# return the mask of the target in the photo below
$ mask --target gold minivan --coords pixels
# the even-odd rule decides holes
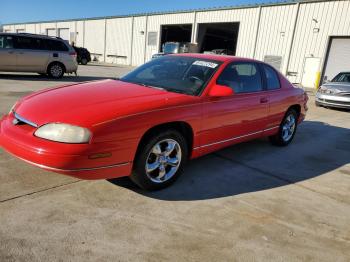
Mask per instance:
[[[53,78],[61,78],[66,73],[76,73],[78,66],[76,59],[76,52],[67,42],[60,38],[34,34],[20,33],[0,33],[0,71],[13,72],[35,72],[41,74],[46,74]]]

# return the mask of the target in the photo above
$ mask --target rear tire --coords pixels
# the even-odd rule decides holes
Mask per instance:
[[[298,118],[298,114],[295,109],[291,109],[287,111],[287,112],[281,123],[277,134],[269,137],[270,141],[273,145],[280,146],[286,146],[290,144],[294,137],[297,130]]]
[[[175,130],[168,130],[152,136],[144,142],[141,142],[134,164],[134,169],[130,177],[133,182],[141,188],[149,191],[162,189],[169,186],[176,181],[176,180],[183,172],[188,156],[188,146],[185,139],[182,134]]]
[[[47,74],[52,78],[57,79],[62,78],[65,72],[65,67],[60,63],[53,63],[48,66]]]

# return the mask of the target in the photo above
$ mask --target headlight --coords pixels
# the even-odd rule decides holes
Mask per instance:
[[[326,94],[336,94],[341,92],[341,90],[331,87],[328,88],[324,86],[321,86],[318,91],[319,93]]]
[[[88,129],[76,126],[66,124],[54,123],[50,123],[52,124],[47,124],[37,129],[37,131],[33,134],[36,136],[45,139],[58,142],[69,143],[88,143],[90,139],[91,135],[90,131]]]
[[[327,89],[325,86],[321,86],[318,90],[319,93],[326,93]]]

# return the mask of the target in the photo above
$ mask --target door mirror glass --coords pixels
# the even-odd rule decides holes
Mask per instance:
[[[227,86],[221,85],[215,84],[217,85],[212,86],[211,90],[209,92],[209,96],[214,97],[223,97],[232,96],[234,93],[233,89]]]

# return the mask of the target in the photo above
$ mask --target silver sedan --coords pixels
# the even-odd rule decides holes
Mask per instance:
[[[324,84],[318,89],[316,96],[315,102],[317,106],[324,106],[331,107],[346,108],[350,109],[350,72],[342,72],[337,75],[332,81]]]

